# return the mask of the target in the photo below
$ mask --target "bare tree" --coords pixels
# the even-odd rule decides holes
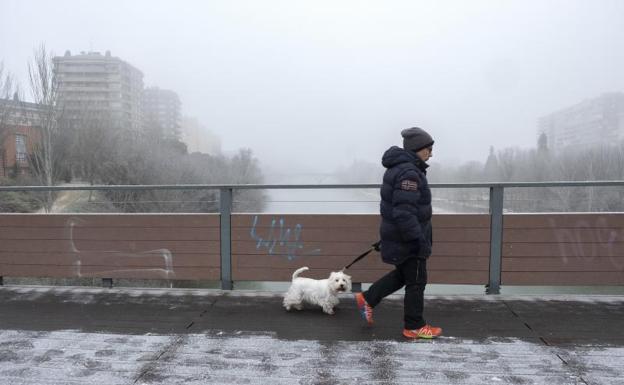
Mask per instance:
[[[238,184],[262,184],[264,179],[258,163],[257,159],[253,157],[252,149],[240,149],[238,153],[231,159],[229,171],[229,183]],[[243,212],[262,211],[266,198],[264,190],[247,190],[243,189],[235,192],[233,198],[234,201],[233,206],[234,211],[239,212]]]
[[[13,92],[13,80],[11,75],[5,71],[4,63],[0,61],[0,99],[8,100]],[[7,103],[0,103],[0,126],[4,121],[8,108]]]
[[[3,61],[0,61],[0,98],[7,98],[11,93],[13,89],[13,80],[11,75],[5,70]]]
[[[67,131],[66,142],[71,150],[71,166],[73,175],[87,182],[91,185],[107,181],[109,170],[114,167],[119,140],[119,132],[113,129],[112,118],[107,114],[100,113],[96,114],[87,108],[79,113],[77,118],[72,120],[72,124],[63,125],[63,129]]]
[[[9,99],[13,97],[17,92],[19,95],[19,88],[16,82],[11,74],[6,70],[4,66],[4,62],[0,61],[0,99]],[[0,106],[0,110],[4,107]],[[2,117],[1,113],[0,117]]]
[[[198,167],[194,167],[183,143],[173,140],[164,140],[164,138],[150,135],[146,132],[135,140],[119,140],[108,166],[100,170],[101,183],[120,184],[182,184],[203,183]],[[199,212],[216,211],[214,192],[179,190],[151,190],[145,191],[112,192],[107,195],[123,212]]]
[[[58,80],[53,69],[52,54],[47,51],[46,47],[42,44],[34,51],[34,55],[28,65],[30,89],[33,100],[39,107],[38,118],[40,125],[41,137],[34,150],[32,158],[34,173],[38,178],[41,185],[52,186],[59,180],[63,172],[62,162],[63,158],[63,146],[59,130],[59,121],[61,114],[58,103]],[[53,194],[49,191],[43,201],[44,208],[49,211],[53,202]]]

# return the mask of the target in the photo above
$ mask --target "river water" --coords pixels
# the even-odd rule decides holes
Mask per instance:
[[[356,189],[272,189],[266,190],[268,198],[264,212],[269,213],[292,214],[379,214],[380,193],[378,188]],[[312,176],[306,175],[304,176],[283,176],[271,181],[270,184],[286,185],[309,184],[338,184],[345,183],[330,175],[322,175]],[[434,203],[434,213],[438,214],[450,212],[438,206]]]

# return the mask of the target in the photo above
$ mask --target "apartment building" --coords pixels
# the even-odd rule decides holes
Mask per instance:
[[[98,52],[83,52],[73,56],[69,50],[64,55],[53,58],[55,72],[58,82],[58,103],[63,118],[78,125],[82,122],[94,119],[110,119],[113,127],[123,128],[133,131],[139,131],[142,127],[141,112],[141,103],[143,87],[143,75],[141,71],[107,51],[104,55]]]
[[[142,112],[145,128],[158,131],[163,137],[176,138],[180,138],[181,116],[181,103],[178,95],[174,91],[163,89],[156,87],[151,87],[143,90],[142,108]]]
[[[569,147],[597,146],[624,141],[624,93],[605,93],[599,97],[582,102],[540,118],[538,124],[538,135],[545,134],[549,149],[556,151]]]
[[[216,156],[222,154],[221,138],[213,132],[204,126],[197,118],[191,117],[183,117],[181,127],[181,138],[187,145],[188,153],[199,152]]]
[[[26,173],[31,167],[30,160],[36,145],[41,141],[41,123],[47,111],[45,107],[34,103],[20,101],[17,96],[12,99],[0,99],[0,176],[4,177],[9,176],[14,176],[18,174]]]

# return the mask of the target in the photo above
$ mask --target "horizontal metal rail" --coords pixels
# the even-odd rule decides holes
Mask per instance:
[[[179,185],[90,185],[74,186],[70,185],[58,186],[0,186],[0,192],[10,192],[23,191],[36,192],[84,190],[89,191],[183,190],[216,190],[220,191],[221,279],[222,289],[231,290],[233,285],[231,269],[232,265],[231,246],[231,220],[233,199],[233,192],[237,190],[288,189],[310,190],[327,189],[379,189],[381,184],[244,184],[240,185],[220,184],[181,184]],[[457,189],[464,188],[480,188],[489,190],[490,240],[489,282],[486,287],[486,294],[499,294],[501,281],[501,254],[503,234],[504,200],[504,189],[509,188],[580,187],[624,187],[624,180],[615,181],[561,181],[539,182],[524,182],[442,183],[430,183],[431,188]],[[3,279],[0,275],[0,286]]]
[[[105,185],[73,186],[69,185],[59,186],[0,186],[0,192],[23,191],[64,191],[81,190],[94,191],[98,190],[115,191],[140,190],[190,190],[209,189],[213,190],[230,189],[236,190],[249,189],[345,189],[380,188],[382,184],[233,184],[177,184],[173,185]],[[540,182],[494,182],[464,183],[434,183],[428,184],[432,188],[491,188],[495,187],[506,188],[558,187],[613,187],[624,186],[624,179],[615,181],[562,181]]]

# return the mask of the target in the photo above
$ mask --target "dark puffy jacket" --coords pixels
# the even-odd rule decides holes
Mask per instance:
[[[431,220],[432,216],[431,195],[426,176],[427,164],[416,156],[413,152],[394,146],[384,153],[382,163],[387,169],[384,175],[381,190],[381,205],[380,209],[382,218],[380,230],[381,244],[381,254],[384,262],[392,264],[400,264],[408,258],[415,258],[427,259],[431,253],[432,243],[432,229]]]

